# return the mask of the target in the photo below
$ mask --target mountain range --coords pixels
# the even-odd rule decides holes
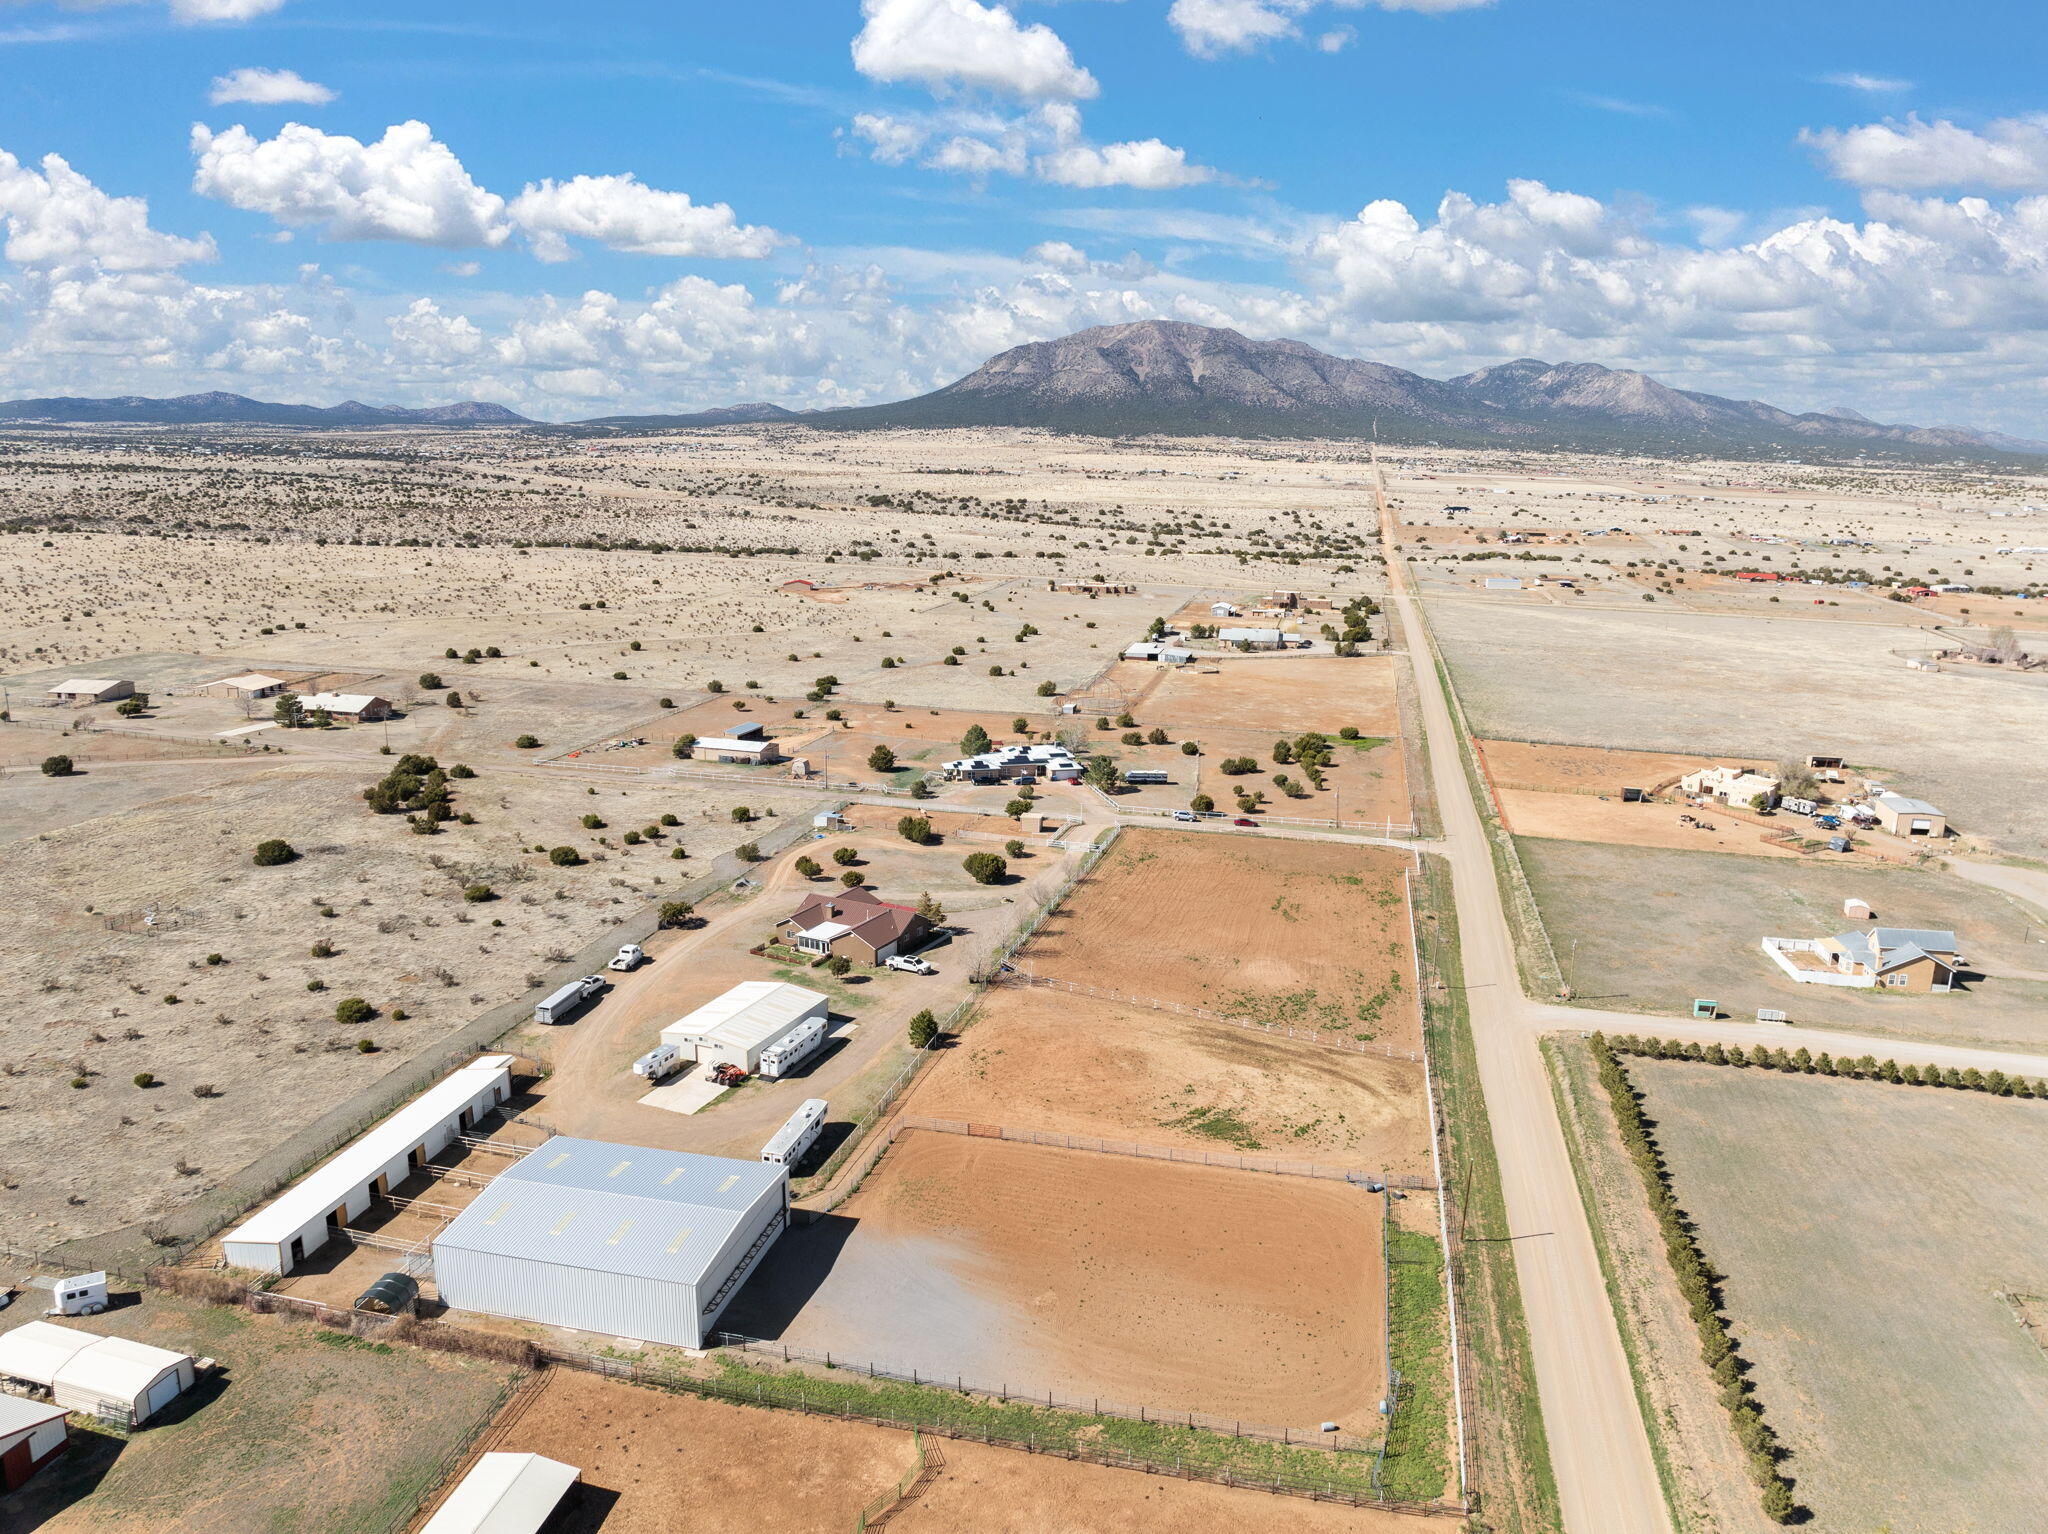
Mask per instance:
[[[607,416],[556,429],[614,433],[773,422],[841,430],[874,428],[1033,427],[1098,435],[1169,434],[1269,437],[1376,437],[1390,443],[1740,456],[1880,456],[1922,460],[2048,456],[2048,443],[1974,428],[1879,423],[1849,408],[1795,414],[1762,402],[1671,388],[1639,371],[1523,358],[1440,380],[1377,362],[1340,358],[1296,340],[1255,341],[1234,330],[1156,320],[1093,328],[1001,352],[964,377],[928,394],[888,404],[803,413],[763,401],[684,413]],[[235,394],[207,393],[172,398],[45,398],[0,403],[0,422],[231,424],[328,427],[542,425],[497,404],[470,402],[417,409],[346,403],[329,407],[259,402]]]
[[[231,393],[209,392],[166,398],[131,396],[108,398],[50,397],[0,402],[0,422],[163,424],[253,424],[304,427],[352,427],[384,425],[478,426],[534,424],[502,405],[473,401],[423,408],[381,407],[350,400],[331,407],[264,402]]]

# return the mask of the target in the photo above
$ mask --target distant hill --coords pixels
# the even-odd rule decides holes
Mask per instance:
[[[1294,340],[1254,341],[1235,331],[1168,320],[1094,328],[1003,352],[955,383],[912,400],[830,413],[830,427],[1032,426],[1098,434],[1164,433],[1278,436],[1367,436],[1398,442],[1436,441],[1449,446],[1554,446],[1638,452],[1882,452],[1914,457],[1991,453],[2048,454],[2048,444],[1968,429],[1878,424],[1845,410],[1795,415],[1764,403],[1673,389],[1642,373],[1587,363],[1551,364],[1526,357],[1443,381],[1379,363],[1339,358]]]
[[[720,407],[684,414],[657,414],[603,417],[577,421],[574,425],[640,430],[762,423],[804,419],[802,414],[772,403],[756,402]]]
[[[477,426],[533,424],[528,419],[498,404],[474,401],[422,408],[380,407],[352,401],[329,407],[263,402],[222,391],[165,398],[130,396],[107,398],[53,397],[0,402],[0,422],[41,422],[75,424],[251,424],[309,427],[351,427],[381,425]]]

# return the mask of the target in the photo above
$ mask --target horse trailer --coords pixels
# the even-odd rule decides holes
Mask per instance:
[[[766,1144],[761,1153],[761,1161],[789,1167],[795,1166],[815,1143],[821,1131],[828,1105],[824,1099],[807,1099]]]

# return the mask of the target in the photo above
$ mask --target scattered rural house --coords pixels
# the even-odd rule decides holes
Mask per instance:
[[[1291,644],[1305,647],[1308,641],[1291,637],[1277,628],[1224,627],[1218,630],[1217,637],[1223,644],[1254,649],[1283,649]]]
[[[765,726],[757,721],[736,724],[727,735],[700,737],[691,748],[692,758],[728,763],[757,764],[775,763],[781,759],[778,744],[767,736]]]
[[[661,1030],[661,1043],[673,1045],[686,1059],[709,1065],[728,1064],[751,1073],[756,1070],[762,1053],[808,1022],[827,1018],[829,999],[825,994],[795,985],[769,981],[748,981],[737,985]]]
[[[803,577],[782,582],[778,589],[790,592],[809,592],[817,589],[819,583]]]
[[[1131,584],[1097,581],[1069,580],[1065,581],[1054,581],[1051,586],[1053,591],[1098,595],[1136,594],[1137,587]]]
[[[1228,602],[1218,602],[1211,604],[1210,611],[1213,616],[1224,617],[1235,617],[1240,615],[1239,608]]]
[[[1959,965],[1956,936],[1948,930],[1877,928],[1853,931],[1818,940],[1764,938],[1762,948],[1794,980],[1842,987],[1891,989],[1920,994],[1953,990]]]
[[[273,697],[289,685],[286,680],[261,673],[248,673],[205,684],[196,690],[200,695],[250,701]]]
[[[1939,838],[1948,834],[1944,812],[1926,802],[1887,792],[1875,796],[1871,806],[1880,827],[1886,831],[1902,837],[1924,837]]]
[[[67,1408],[0,1394],[0,1495],[17,1489],[68,1445]]]
[[[498,1176],[433,1240],[433,1264],[439,1296],[450,1308],[689,1348],[703,1347],[719,1315],[788,1222],[787,1170],[781,1165],[555,1136]]]
[[[141,1425],[195,1382],[194,1360],[188,1355],[115,1336],[104,1336],[43,1321],[31,1321],[0,1335],[0,1376],[47,1389],[53,1404],[66,1410],[97,1416],[124,1427]]]
[[[978,783],[990,783],[1042,776],[1053,782],[1080,780],[1084,769],[1067,747],[1052,742],[1002,748],[944,763],[944,771],[949,779],[965,779]]]
[[[49,689],[47,695],[56,703],[74,705],[113,701],[133,696],[135,689],[131,681],[116,679],[84,679],[72,678]]]
[[[1288,609],[1293,609],[1299,606],[1300,602],[1299,593],[1289,590],[1276,590],[1270,599],[1271,605],[1277,608]]]
[[[491,1110],[510,1098],[510,1055],[486,1055],[457,1070],[373,1128],[223,1237],[222,1254],[230,1265],[275,1274],[287,1273],[342,1232],[347,1223],[365,1213],[375,1199],[388,1197],[392,1188],[449,1146],[458,1135],[470,1132]]]
[[[323,710],[332,718],[347,722],[372,722],[391,718],[394,711],[390,702],[381,696],[349,693],[321,692],[302,696],[299,701],[307,714]]]
[[[870,967],[879,965],[896,954],[913,952],[931,935],[931,924],[915,908],[882,901],[863,887],[809,894],[793,914],[776,923],[778,930],[787,929],[789,943],[799,951],[816,956],[839,955]]]
[[[1154,641],[1144,641],[1129,646],[1123,653],[1122,658],[1129,660],[1151,660],[1170,665],[1187,665],[1195,659],[1193,651]]]
[[[1679,788],[1687,796],[1712,798],[1733,807],[1747,807],[1758,795],[1775,796],[1780,786],[1778,779],[1737,766],[1714,766],[1680,778]]]
[[[418,1534],[538,1534],[569,1489],[581,1478],[579,1469],[533,1453],[486,1452],[480,1458],[421,1529]]]

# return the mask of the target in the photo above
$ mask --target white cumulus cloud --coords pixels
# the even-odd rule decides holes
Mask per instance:
[[[1197,57],[1210,58],[1251,51],[1268,42],[1302,36],[1301,21],[1322,6],[1326,0],[1173,0],[1167,18],[1189,52]],[[1369,5],[1385,10],[1438,14],[1490,6],[1494,0],[1327,0],[1338,9],[1357,9]],[[1314,43],[1323,52],[1338,52],[1353,39],[1352,28],[1341,26],[1316,36]]]
[[[901,165],[916,154],[929,141],[929,130],[918,124],[892,115],[863,112],[855,115],[850,126],[851,135],[868,143],[871,159],[886,165]]]
[[[1099,88],[1093,76],[1075,62],[1065,42],[1044,23],[1021,24],[1005,5],[982,5],[976,0],[863,0],[864,26],[851,45],[854,65],[861,74],[884,83],[916,82],[938,93],[975,88],[1028,100],[1076,100],[1094,98]]]
[[[564,261],[573,256],[567,237],[589,238],[619,251],[656,256],[761,259],[788,238],[765,226],[740,225],[729,204],[697,204],[686,193],[650,188],[628,175],[577,176],[566,182],[547,180],[527,187],[509,206],[510,217],[532,238],[535,254],[545,261]]]
[[[1816,150],[1832,174],[1852,185],[1896,189],[1976,188],[2012,192],[2048,191],[2048,115],[1999,119],[1976,131],[1942,118],[1929,122],[1911,114],[1903,119],[1839,129],[1806,130],[1800,140]]]
[[[185,239],[150,228],[147,202],[139,197],[109,195],[55,154],[44,156],[39,173],[0,149],[0,225],[7,234],[0,253],[17,266],[58,270],[87,266],[122,272],[163,270],[216,256],[212,238]]]
[[[245,103],[262,105],[287,104],[326,105],[335,100],[337,93],[325,86],[306,80],[292,70],[252,67],[234,70],[213,80],[208,99],[213,104]]]
[[[503,199],[477,185],[454,153],[422,122],[410,121],[388,127],[382,138],[372,143],[290,122],[272,139],[260,140],[239,125],[217,132],[203,125],[193,126],[194,190],[244,210],[265,213],[289,228],[312,228],[334,240],[386,240],[447,247],[500,246],[510,235]]]
[[[1188,162],[1186,151],[1153,139],[1096,146],[1074,143],[1039,157],[1034,165],[1040,178],[1059,185],[1083,188],[1122,186],[1145,190],[1165,190],[1199,184],[1217,178],[1212,168]]]

